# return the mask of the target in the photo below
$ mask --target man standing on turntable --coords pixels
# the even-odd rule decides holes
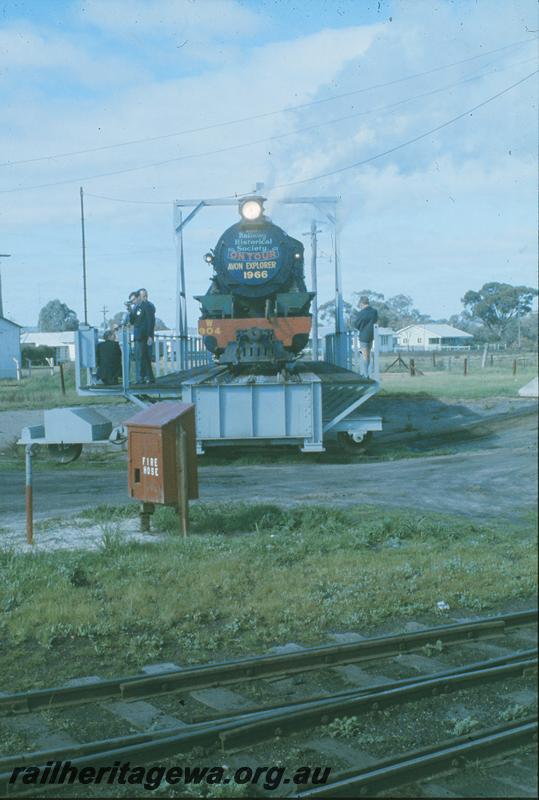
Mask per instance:
[[[151,350],[153,343],[155,320],[155,306],[147,300],[147,292],[143,289],[138,292],[130,314],[130,321],[133,326],[136,373],[136,383],[155,383],[151,362]]]

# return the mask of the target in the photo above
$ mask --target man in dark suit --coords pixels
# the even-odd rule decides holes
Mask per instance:
[[[153,343],[153,337],[155,321],[154,314],[149,306],[147,301],[144,302],[139,291],[130,313],[130,321],[133,327],[136,376],[136,384],[155,382],[151,365],[151,346]]]
[[[114,334],[110,331],[105,331],[102,342],[98,343],[96,356],[97,370],[97,377],[105,385],[116,385],[122,373],[122,361],[121,350],[117,341],[114,340]]]
[[[369,371],[371,350],[374,337],[374,326],[378,320],[378,314],[377,310],[371,307],[367,296],[360,296],[358,304],[359,312],[355,315],[354,323],[359,333],[360,348],[363,360],[365,376],[368,377]]]
[[[154,336],[155,328],[155,324],[156,310],[155,306],[148,298],[148,293],[146,289],[142,288],[139,291],[141,305],[144,309],[148,315],[151,321],[150,326],[150,338],[153,340]],[[153,341],[149,345],[153,344]]]
[[[151,365],[154,341],[156,310],[155,306],[148,298],[148,291],[144,288],[140,288],[139,293],[141,307],[146,315],[148,323],[148,338],[147,342],[148,348],[148,361],[147,370],[149,378],[146,382],[155,383]]]

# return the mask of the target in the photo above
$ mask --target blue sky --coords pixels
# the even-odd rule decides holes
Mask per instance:
[[[5,314],[21,324],[35,324],[40,306],[57,296],[82,315],[79,185],[86,191],[89,321],[98,322],[102,305],[116,312],[130,288],[146,284],[162,318],[172,326],[175,314],[175,252],[172,231],[172,200],[177,197],[212,197],[246,192],[262,180],[272,218],[298,238],[308,231],[313,212],[308,208],[285,212],[275,201],[284,195],[340,195],[341,255],[345,295],[366,287],[386,294],[410,293],[421,310],[438,318],[460,311],[463,292],[491,280],[534,285],[536,280],[537,84],[535,76],[457,122],[363,166],[343,170],[435,128],[511,86],[537,69],[537,6],[534,0],[401,0],[373,2],[356,0],[35,0],[31,2],[0,0],[0,252],[13,254],[2,266]],[[202,212],[185,232],[189,295],[204,293],[210,275],[201,257],[237,215],[233,208]],[[330,227],[321,224],[319,295],[322,302],[332,294]],[[282,189],[275,187],[336,171],[335,175]],[[195,323],[197,303],[189,302],[190,325]],[[203,127],[199,132],[169,135]]]

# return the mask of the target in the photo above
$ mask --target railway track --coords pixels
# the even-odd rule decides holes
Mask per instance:
[[[407,708],[428,704],[435,715],[447,708],[455,698],[477,693],[509,698],[514,684],[522,695],[537,670],[537,647],[530,647],[537,618],[535,609],[511,614],[386,636],[207,665],[111,680],[89,680],[81,684],[0,696],[0,723],[7,724],[44,717],[61,728],[62,715],[74,715],[77,720],[96,718],[102,721],[120,708],[124,723],[134,720],[128,709],[158,709],[156,725],[142,724],[106,738],[91,736],[88,741],[60,741],[53,746],[32,748],[0,758],[0,794],[9,796],[29,789],[9,782],[13,768],[68,760],[77,768],[112,765],[116,762],[154,763],[194,752],[213,757],[214,763],[250,754],[261,763],[275,763],[277,751],[315,742],[312,731],[325,731],[345,720],[387,716],[394,727]],[[464,761],[490,759],[494,755],[521,749],[537,738],[537,718],[530,713],[526,717],[494,725],[477,725],[475,730],[434,745],[404,749],[397,757],[385,753],[362,754],[357,763],[339,757],[339,747],[349,756],[350,746],[326,736],[329,753],[341,768],[333,769],[327,786],[301,788],[298,796],[376,795],[408,783],[460,769]],[[215,693],[232,701],[229,709],[215,702]],[[219,687],[240,686],[242,695]],[[325,749],[317,743],[319,757]],[[355,685],[339,688],[344,681]],[[476,657],[466,661],[466,652]],[[482,652],[492,657],[477,658]],[[152,704],[140,700],[152,697]]]
[[[374,796],[384,792],[424,778],[430,779],[440,774],[449,774],[475,760],[476,767],[479,759],[491,759],[498,755],[512,752],[537,741],[537,718],[535,717],[485,730],[440,743],[434,746],[402,754],[396,757],[383,760],[370,767],[360,770],[349,770],[338,775],[336,779],[325,785],[296,793],[295,798],[318,797]]]

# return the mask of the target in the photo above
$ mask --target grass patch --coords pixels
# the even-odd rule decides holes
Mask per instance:
[[[49,452],[46,446],[36,446],[32,457],[33,469],[39,471],[59,470],[61,472],[69,472],[73,470],[86,470],[95,468],[118,469],[126,469],[127,459],[127,452],[118,448],[114,448],[103,445],[88,444],[84,445],[81,455],[76,461],[63,464],[57,461]],[[17,445],[15,438],[12,443],[4,446],[0,452],[0,471],[11,471],[17,469],[24,471],[25,467],[25,446]]]
[[[190,507],[190,528],[193,533],[214,533],[223,534],[253,532],[263,532],[282,528],[290,518],[292,512],[270,504],[224,503],[217,504],[197,504]],[[166,507],[158,507],[154,516],[156,529],[169,533],[175,533],[178,529],[178,518],[173,509]]]
[[[419,458],[429,456],[453,455],[455,448],[435,446],[418,448],[413,445],[396,445],[374,440],[361,453],[348,453],[329,441],[324,444],[326,451],[322,453],[300,453],[297,448],[262,448],[215,448],[213,452],[208,448],[205,455],[199,458],[199,466],[252,466],[268,464],[282,464],[287,465],[291,463],[304,464],[346,464],[391,461],[403,458]]]
[[[375,440],[364,451],[357,454],[349,454],[328,442],[326,452],[305,454],[292,447],[269,449],[263,447],[253,448],[216,448],[197,458],[199,467],[214,466],[226,468],[233,466],[257,466],[295,463],[299,464],[347,464],[392,461],[404,458],[418,458],[453,455],[456,451],[455,447],[446,446],[407,444],[403,445],[379,442]],[[77,461],[66,464],[61,464],[52,460],[45,447],[38,447],[33,457],[33,468],[35,472],[44,472],[52,470],[63,472],[78,470],[101,469],[123,471],[127,470],[127,452],[119,450],[98,451],[87,445]],[[25,470],[25,447],[15,445],[4,448],[0,455],[0,471]]]
[[[456,400],[468,400],[492,397],[518,397],[518,390],[538,374],[536,367],[530,366],[520,370],[514,377],[510,369],[487,368],[483,370],[479,368],[464,377],[461,370],[430,372],[412,377],[407,373],[382,373],[381,378],[382,391],[380,396],[411,395],[427,395],[441,399]]]
[[[0,380],[0,410],[11,410],[52,408],[62,406],[117,403],[121,397],[108,398],[104,396],[94,397],[82,397],[77,394],[75,386],[75,376],[74,365],[65,365],[64,372],[66,395],[62,394],[59,370],[55,369],[55,374],[51,376],[49,368],[33,369],[31,377],[24,377],[20,382]]]
[[[51,517],[34,523],[34,529],[40,531],[48,531],[68,527],[74,527],[82,529],[100,525],[104,530],[109,530],[124,520],[136,518],[139,513],[139,506],[135,503],[117,506],[113,506],[105,504],[75,512],[70,516],[58,517]]]
[[[106,504],[102,504],[91,508],[85,509],[77,513],[77,517],[87,522],[94,524],[108,524],[118,522],[122,520],[134,518],[139,514],[139,506],[135,504],[129,504],[114,506]]]
[[[339,509],[301,506],[285,510],[272,505],[229,504],[192,506],[192,535],[185,541],[172,533],[163,542],[126,543],[121,536],[121,520],[137,512],[133,507],[93,509],[104,521],[102,548],[98,551],[0,555],[0,593],[3,688],[13,689],[54,683],[79,674],[114,674],[131,672],[156,659],[197,662],[264,650],[269,646],[295,639],[310,644],[322,641],[329,630],[364,629],[385,620],[421,615],[442,618],[435,606],[442,599],[453,609],[480,611],[519,598],[530,598],[535,588],[536,548],[533,528],[526,524],[513,526],[479,525],[465,518],[394,511],[381,515],[379,510],[366,507]],[[176,517],[164,509],[155,520],[164,530],[177,530]]]
[[[500,719],[507,722],[528,716],[532,713],[533,709],[532,704],[528,705],[523,705],[518,703],[514,703],[509,706],[500,713]]]
[[[462,719],[456,719],[451,722],[449,730],[450,735],[457,737],[460,737],[472,732],[476,728],[480,725],[479,721],[471,717],[466,717]]]

